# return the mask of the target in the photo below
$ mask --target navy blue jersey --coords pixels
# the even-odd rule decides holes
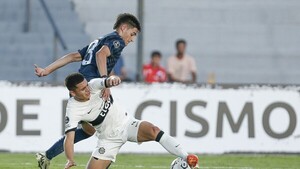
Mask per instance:
[[[125,46],[125,42],[123,40],[118,34],[117,32],[113,32],[111,33],[106,35],[94,41],[90,44],[82,49],[77,51],[81,54],[82,58],[81,66],[80,67],[79,72],[89,81],[94,78],[98,78],[101,76],[98,70],[96,60],[96,54],[98,50],[100,50],[103,45],[106,45],[109,49],[111,54],[107,59],[107,65],[106,63],[107,69],[107,73],[110,74],[110,73],[113,69],[113,68],[120,57],[122,51]]]

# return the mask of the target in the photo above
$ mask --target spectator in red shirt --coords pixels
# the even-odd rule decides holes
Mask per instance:
[[[162,57],[160,52],[158,51],[153,51],[151,55],[151,61],[150,63],[143,66],[143,71],[144,81],[148,83],[159,82],[166,82],[167,78],[166,70],[162,67],[160,66],[161,58]]]

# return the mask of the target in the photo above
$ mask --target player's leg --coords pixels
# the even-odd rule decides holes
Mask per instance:
[[[111,163],[111,161],[109,160],[103,160],[96,158],[92,156],[91,156],[89,160],[86,168],[89,169],[108,169]]]
[[[119,151],[122,146],[125,142],[123,139],[122,135],[118,135],[115,137],[113,137],[106,139],[107,138],[105,134],[104,133],[106,132],[102,132],[100,135],[98,132],[97,136],[101,137],[103,139],[98,139],[97,147],[94,150],[87,165],[87,169],[108,169],[111,164],[111,163],[116,161],[116,158]]]
[[[82,124],[81,122],[82,128],[80,128],[76,129],[75,134],[74,143],[76,143],[83,140],[88,138],[92,135],[94,134],[95,130],[92,126],[85,122],[83,122]],[[64,136],[61,138],[48,149],[45,154],[47,158],[48,159],[50,160],[58,155],[64,151],[64,147],[63,147],[65,136]]]
[[[137,136],[138,142],[152,141],[156,141],[162,145],[168,152],[181,158],[186,159],[186,158],[188,154],[187,152],[183,150],[182,146],[172,137],[165,133],[156,126],[151,123],[146,121],[141,121],[138,130],[138,134]]]
[[[197,156],[192,154],[188,155],[188,154],[176,140],[176,139],[165,133],[156,126],[149,122],[145,121],[133,121],[135,122],[131,124],[137,123],[141,123],[137,125],[131,125],[131,128],[129,132],[130,132],[134,131],[132,130],[134,126],[138,127],[138,129],[137,138],[138,142],[152,141],[156,141],[162,145],[168,152],[174,155],[182,158],[187,161],[187,162],[191,167],[192,168],[198,168],[198,158]]]

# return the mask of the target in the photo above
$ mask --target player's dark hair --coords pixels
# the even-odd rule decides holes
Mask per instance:
[[[133,15],[128,13],[121,13],[123,14],[119,14],[114,25],[113,29],[117,29],[121,24],[128,24],[133,27],[139,29],[137,30],[141,31],[141,27],[140,23],[137,18]]]
[[[176,47],[177,49],[180,43],[181,45],[181,43],[185,45],[187,44],[185,40],[184,39],[180,39],[176,41]]]
[[[78,73],[73,73],[69,75],[65,78],[65,84],[69,91],[72,91],[76,89],[76,85],[80,83],[84,80],[84,76],[82,74]]]
[[[153,51],[151,54],[151,58],[155,57],[156,56],[160,57],[160,59],[162,55],[161,54],[159,51]]]

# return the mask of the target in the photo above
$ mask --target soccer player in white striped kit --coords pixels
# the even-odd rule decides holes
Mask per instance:
[[[184,151],[181,145],[173,138],[159,129],[158,127],[149,122],[135,119],[122,110],[112,98],[105,100],[101,97],[101,91],[106,88],[119,85],[121,81],[119,77],[114,75],[107,78],[95,78],[88,82],[80,73],[72,73],[65,80],[66,86],[70,92],[71,97],[68,101],[65,120],[65,131],[66,137],[64,143],[65,154],[68,161],[65,166],[66,169],[76,165],[73,157],[74,153],[74,143],[75,131],[79,122],[84,121],[90,123],[96,130],[96,135],[98,139],[98,143],[92,154],[87,166],[88,169],[105,169],[109,168],[110,164],[116,160],[116,156],[123,144],[128,141],[135,142],[157,141],[159,143],[170,153],[179,157],[187,161],[191,168],[198,168],[198,157],[192,154],[188,155],[188,153]]]

